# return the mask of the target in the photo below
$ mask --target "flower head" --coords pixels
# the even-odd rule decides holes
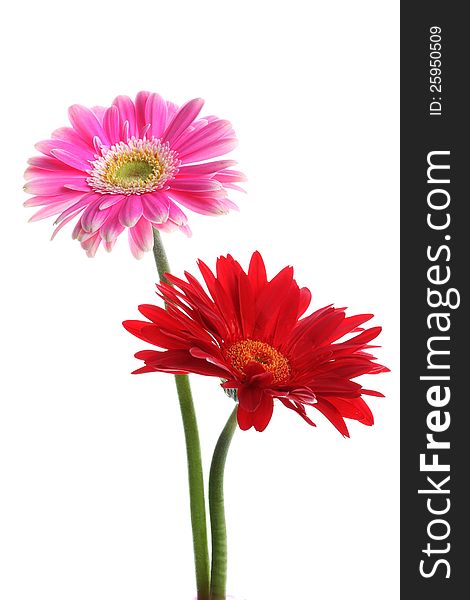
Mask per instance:
[[[31,217],[33,221],[56,215],[54,236],[68,221],[77,220],[72,236],[79,240],[89,256],[93,256],[102,242],[106,250],[110,251],[121,233],[128,228],[130,248],[138,259],[153,246],[152,227],[167,231],[178,229],[189,235],[188,219],[181,206],[206,215],[221,215],[236,207],[227,197],[227,189],[240,189],[236,183],[244,180],[243,174],[230,168],[237,164],[231,160],[208,160],[226,154],[236,146],[237,141],[230,122],[212,116],[197,118],[204,102],[200,99],[192,100],[180,108],[154,93],[140,92],[134,101],[125,96],[118,96],[109,108],[97,107],[90,109],[75,104],[68,110],[72,127],[58,128],[49,140],[39,142],[35,147],[43,154],[30,159],[25,175],[26,180],[25,191],[35,195],[25,202],[25,206],[43,206]]]
[[[328,306],[317,310],[308,316],[303,316],[310,304],[311,294],[307,288],[299,288],[293,277],[293,267],[285,267],[269,282],[261,254],[254,252],[247,274],[231,256],[218,258],[216,275],[200,260],[199,268],[208,291],[190,273],[185,273],[186,281],[167,274],[168,283],[160,283],[157,287],[166,304],[166,309],[151,305],[141,305],[138,310],[150,321],[125,321],[124,325],[130,333],[164,350],[144,350],[135,355],[146,363],[134,373],[158,371],[173,373],[194,373],[222,378],[222,387],[236,391],[238,402],[237,417],[240,428],[246,430],[253,426],[259,431],[264,430],[271,419],[275,399],[299,414],[307,423],[314,425],[306,411],[306,406],[317,408],[345,436],[349,435],[344,418],[353,419],[367,425],[373,425],[372,413],[363,399],[364,395],[383,396],[377,392],[365,389],[352,380],[361,375],[388,371],[367,350],[371,348],[369,344],[381,331],[380,327],[365,329],[360,327],[374,315],[368,314],[346,316],[345,309]]]

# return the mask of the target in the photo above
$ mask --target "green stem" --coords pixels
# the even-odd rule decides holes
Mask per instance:
[[[215,448],[210,470],[209,483],[209,502],[212,538],[211,600],[225,600],[226,596],[227,561],[227,542],[223,487],[224,481],[224,469],[228,451],[237,423],[237,407],[235,407],[228,420],[219,438]]]
[[[183,423],[186,447],[190,501],[191,519],[198,600],[210,600],[209,590],[210,583],[205,501],[203,475],[200,443],[197,422],[188,375],[175,375],[175,380]],[[170,272],[168,260],[161,239],[160,233],[154,227],[154,247],[153,252],[160,280],[167,281],[163,275]]]
[[[165,277],[165,273],[170,273],[170,268],[168,260],[159,231],[155,228],[153,228],[153,236],[154,240],[153,253],[159,276],[160,280],[166,283],[168,283]]]

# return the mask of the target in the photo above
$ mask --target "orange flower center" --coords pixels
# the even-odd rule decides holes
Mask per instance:
[[[257,340],[246,339],[235,343],[229,348],[227,353],[234,367],[243,372],[246,366],[251,362],[256,362],[261,364],[265,371],[272,373],[273,377],[273,383],[281,383],[288,379],[290,372],[290,368],[288,360],[277,350],[268,344]]]

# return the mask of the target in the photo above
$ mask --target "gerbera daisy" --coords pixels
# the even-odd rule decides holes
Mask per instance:
[[[256,251],[251,259],[247,274],[230,255],[217,259],[216,275],[200,260],[198,265],[208,291],[188,272],[185,281],[167,273],[168,283],[160,283],[157,287],[167,309],[151,305],[140,305],[139,310],[149,321],[124,321],[125,328],[135,336],[164,350],[144,350],[134,355],[146,363],[134,373],[158,371],[173,373],[194,373],[222,378],[222,387],[236,391],[238,401],[237,418],[240,428],[246,430],[252,427],[263,432],[272,417],[274,398],[299,414],[309,425],[314,425],[306,411],[306,406],[317,408],[345,436],[349,436],[344,418],[353,419],[367,425],[373,425],[372,413],[363,399],[363,395],[382,396],[379,392],[366,389],[352,380],[360,375],[386,372],[387,368],[375,362],[375,357],[368,353],[369,344],[381,331],[380,326],[364,330],[361,326],[374,315],[368,313],[346,317],[345,309],[329,305],[303,317],[312,299],[308,288],[299,288],[293,277],[293,267],[287,266],[268,282],[262,256]]]
[[[79,240],[89,256],[93,257],[102,241],[106,250],[110,251],[119,235],[128,228],[131,252],[138,258],[153,247],[152,227],[167,231],[179,229],[190,236],[186,215],[179,205],[205,215],[220,215],[237,206],[227,198],[227,189],[239,189],[237,183],[244,180],[243,174],[230,168],[236,164],[233,160],[204,161],[227,154],[237,143],[231,124],[214,116],[197,119],[204,102],[200,99],[191,100],[180,108],[155,93],[139,92],[134,102],[127,96],[118,96],[110,108],[74,105],[68,110],[72,127],[62,127],[53,132],[51,139],[39,142],[36,147],[43,155],[29,159],[30,166],[25,173],[25,191],[35,195],[25,202],[25,206],[43,206],[29,220],[34,221],[56,215],[54,236],[70,220],[78,218],[72,236]]]

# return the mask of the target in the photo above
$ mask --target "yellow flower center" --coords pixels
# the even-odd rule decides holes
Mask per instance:
[[[120,156],[115,160],[109,163],[105,176],[105,179],[110,183],[123,185],[130,184],[136,180],[144,183],[153,178],[157,177],[161,171],[161,166],[156,156],[146,156],[144,152],[133,151],[128,157]]]
[[[288,360],[277,350],[268,344],[257,340],[246,339],[235,343],[227,351],[228,356],[233,366],[237,369],[243,372],[246,366],[251,362],[256,362],[262,365],[265,371],[273,374],[273,383],[281,383],[288,379],[290,372],[290,368]]]
[[[175,152],[170,149],[168,143],[163,143],[154,138],[149,140],[132,138],[127,143],[123,142],[102,150],[102,156],[98,157],[92,164],[92,169],[87,183],[98,193],[131,194],[142,194],[163,188],[168,180],[173,178],[177,171],[180,163]]]

